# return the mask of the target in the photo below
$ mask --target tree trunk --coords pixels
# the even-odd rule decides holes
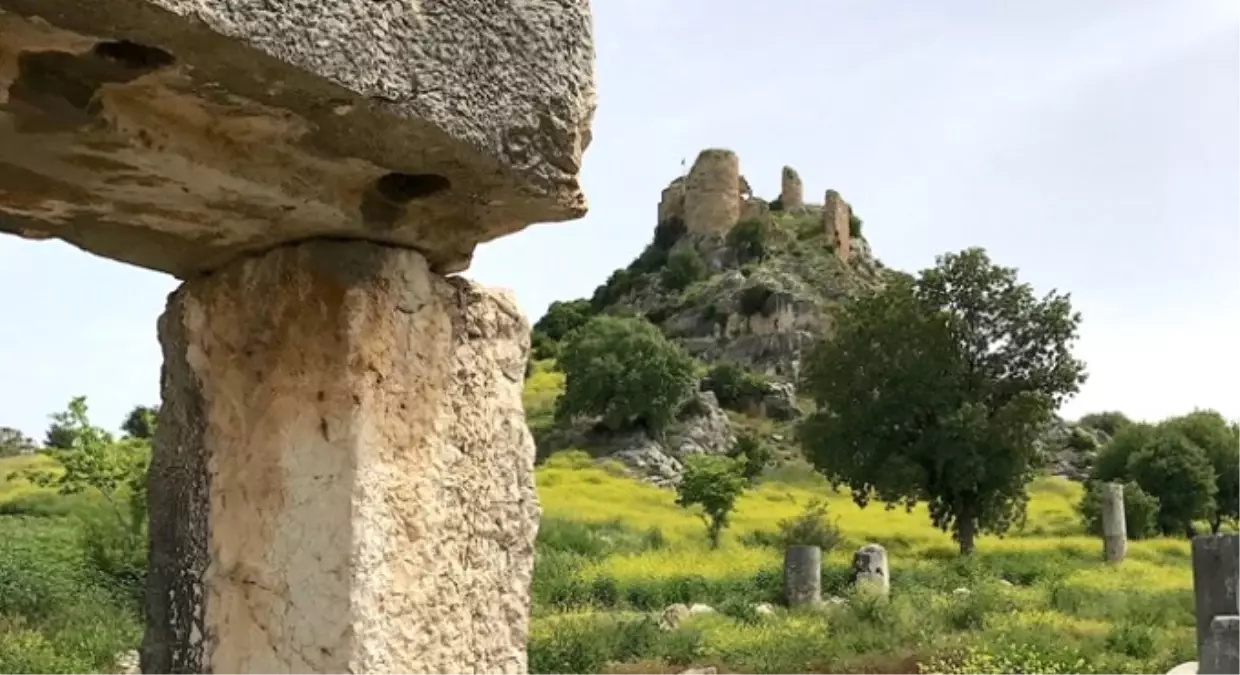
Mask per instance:
[[[1185,527],[1185,533],[1187,539],[1192,540],[1196,535],[1196,531],[1194,526],[1190,521]]]
[[[1215,535],[1219,534],[1221,528],[1222,518],[1221,514],[1215,514],[1210,520],[1211,534]]]
[[[959,551],[962,556],[968,556],[972,554],[974,550],[974,542],[976,534],[976,519],[971,515],[960,515],[957,520],[956,534],[959,545]]]

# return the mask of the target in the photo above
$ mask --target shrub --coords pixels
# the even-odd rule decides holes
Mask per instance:
[[[1158,524],[1163,534],[1182,533],[1192,537],[1192,524],[1194,520],[1208,516],[1214,510],[1217,487],[1213,468],[1204,451],[1176,429],[1159,427],[1149,443],[1129,457],[1128,472],[1134,481],[1159,500]]]
[[[850,213],[849,226],[850,237],[857,238],[862,236],[862,229],[863,221],[854,213]]]
[[[795,517],[782,520],[778,523],[780,543],[785,547],[797,545],[819,547],[825,556],[839,544],[841,537],[839,526],[828,519],[828,506],[826,501],[816,499],[808,504],[802,513]]]
[[[728,456],[740,462],[741,471],[744,478],[752,481],[759,477],[770,462],[773,454],[770,449],[763,441],[756,437],[748,434],[742,434],[738,436],[737,443],[728,451]]]
[[[562,348],[559,365],[565,376],[565,392],[557,401],[556,418],[567,419],[577,415],[599,415],[606,426],[616,431],[640,423],[657,435],[672,421],[679,406],[693,392],[695,363],[679,346],[668,341],[656,327],[644,320],[599,316],[574,332]]]
[[[537,333],[541,333],[551,340],[557,342],[565,338],[568,334],[587,323],[596,312],[590,301],[582,299],[564,302],[558,301],[552,302],[546,312],[532,328]]]
[[[1076,423],[1081,426],[1103,432],[1108,438],[1114,437],[1120,429],[1132,423],[1130,419],[1122,413],[1117,411],[1109,411],[1105,412],[1093,413],[1082,416]]]
[[[657,224],[653,235],[652,246],[663,251],[668,251],[683,237],[686,232],[686,228],[682,219],[678,218],[671,218]]]
[[[1123,490],[1126,528],[1128,539],[1137,540],[1155,536],[1159,530],[1157,521],[1159,506],[1159,500],[1143,490],[1134,482],[1130,481],[1123,484]],[[1103,535],[1101,518],[1102,504],[1101,496],[1103,483],[1092,480],[1077,508],[1087,533],[1097,536]]]
[[[661,280],[662,284],[667,288],[674,291],[682,290],[691,284],[706,277],[707,273],[707,267],[700,254],[694,247],[684,247],[674,251],[668,256],[666,266],[662,269]]]
[[[532,364],[534,360],[542,360],[555,359],[558,355],[559,347],[559,343],[541,331],[534,329],[531,334],[531,357],[527,364],[527,369],[526,378],[532,373]]]
[[[728,519],[737,499],[744,490],[745,482],[740,464],[731,458],[709,455],[692,455],[687,459],[681,481],[677,487],[677,505],[686,508],[699,505],[702,510],[702,517],[707,527],[708,539],[712,548],[717,548],[722,531],[728,525]]]
[[[764,377],[734,362],[724,361],[712,367],[708,372],[702,383],[703,390],[714,392],[720,405],[729,409],[743,411],[746,405],[759,401],[766,392],[768,384]]]
[[[595,290],[589,302],[596,312],[600,312],[618,302],[633,289],[637,281],[640,277],[640,273],[630,269],[616,269],[608,278],[606,282]]]
[[[727,243],[733,250],[739,263],[743,264],[752,261],[763,261],[767,255],[768,226],[765,220],[758,218],[754,218],[739,222],[729,232],[726,239]]]

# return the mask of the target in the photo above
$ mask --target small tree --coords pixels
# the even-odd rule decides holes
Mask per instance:
[[[729,451],[728,456],[740,462],[741,471],[744,478],[752,482],[759,477],[770,462],[773,454],[770,449],[760,438],[747,434],[740,434],[735,445]]]
[[[20,474],[31,482],[44,487],[56,487],[61,494],[73,494],[93,490],[103,497],[118,522],[128,532],[131,546],[138,546],[145,519],[145,480],[151,447],[145,439],[132,437],[118,440],[111,433],[90,424],[85,396],[72,398],[66,411],[53,415],[54,427],[62,430],[68,447],[48,447],[43,451],[63,467],[63,471],[29,470]],[[124,508],[121,490],[129,492],[128,509]]]
[[[711,548],[717,548],[723,530],[727,527],[728,519],[737,499],[747,487],[740,462],[731,458],[714,455],[692,455],[687,458],[681,480],[677,487],[677,504],[685,509],[696,505],[701,507],[700,515],[705,523]]]
[[[1091,477],[1097,481],[1108,482],[1114,481],[1123,482],[1131,478],[1128,468],[1130,458],[1137,452],[1151,443],[1156,431],[1156,426],[1144,423],[1130,423],[1118,427],[1116,433],[1100,450],[1094,460]]]
[[[707,267],[700,254],[697,250],[691,247],[682,247],[674,251],[669,255],[666,265],[661,273],[661,280],[664,287],[674,291],[682,290],[691,284],[706,277],[708,272]]]
[[[1097,413],[1093,413],[1082,416],[1076,423],[1080,426],[1103,432],[1108,438],[1114,437],[1120,429],[1132,423],[1130,419],[1122,413],[1117,411],[1106,411]]]
[[[571,335],[561,350],[559,365],[565,376],[565,390],[557,401],[556,416],[562,421],[578,415],[600,415],[604,425],[615,431],[640,423],[657,435],[672,421],[679,406],[694,391],[694,360],[678,346],[668,341],[656,327],[642,319],[599,315]]]
[[[856,299],[839,315],[834,336],[818,345],[806,360],[804,389],[818,402],[818,410],[802,425],[799,436],[808,456],[833,484],[848,484],[857,503],[863,507],[873,498],[911,508],[919,500],[927,501],[933,524],[954,534],[963,555],[971,553],[978,530],[1003,532],[1024,514],[1027,486],[1038,460],[1035,440],[1058,406],[1084,382],[1084,365],[1070,354],[1080,320],[1065,295],[1035,296],[1029,285],[1018,283],[1015,270],[994,265],[981,248],[939,257],[937,265],[916,277],[897,275],[878,293]]]
[[[766,221],[760,218],[752,218],[740,222],[733,227],[727,235],[726,242],[734,251],[738,262],[742,264],[749,262],[759,262],[765,259],[767,255],[768,226]]]
[[[36,448],[35,442],[20,431],[14,428],[6,427],[0,427],[0,457],[5,457],[30,454],[34,452]]]

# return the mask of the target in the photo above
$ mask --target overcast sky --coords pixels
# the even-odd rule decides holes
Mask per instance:
[[[1069,291],[1084,320],[1078,354],[1088,363],[1091,379],[1063,414],[1115,408],[1141,418],[1157,418],[1209,406],[1240,418],[1238,351],[1240,296],[1240,4],[1232,0],[899,0],[594,0],[600,104],[582,175],[591,210],[582,221],[540,225],[480,248],[469,276],[488,284],[512,288],[533,321],[552,300],[586,296],[615,268],[627,264],[651,237],[660,190],[704,147],[733,148],[757,194],[773,199],[783,164],[797,168],[813,202],[829,187],[839,190],[861,216],[875,254],[891,266],[911,271],[930,266],[936,254],[978,244],[1039,289]],[[63,408],[72,395],[87,394],[96,422],[115,428],[132,405],[157,402],[160,359],[154,323],[175,280],[160,274],[123,266],[54,242],[30,242],[0,235],[0,426],[15,426],[41,440],[49,413]]]

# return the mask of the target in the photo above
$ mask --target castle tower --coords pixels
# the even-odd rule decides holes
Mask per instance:
[[[789,211],[804,207],[802,180],[796,170],[789,166],[784,166],[781,173],[781,186],[780,201],[784,210]]]
[[[685,177],[677,177],[662,191],[658,209],[658,218],[657,223],[663,223],[675,219],[683,220],[685,213]]]
[[[740,185],[739,160],[734,152],[724,149],[706,149],[699,154],[685,182],[684,195],[684,218],[687,231],[696,234],[724,234],[738,221],[740,213]]]
[[[822,220],[827,237],[834,249],[837,257],[842,261],[846,262],[850,259],[851,251],[851,209],[837,191],[828,189],[824,201]]]

